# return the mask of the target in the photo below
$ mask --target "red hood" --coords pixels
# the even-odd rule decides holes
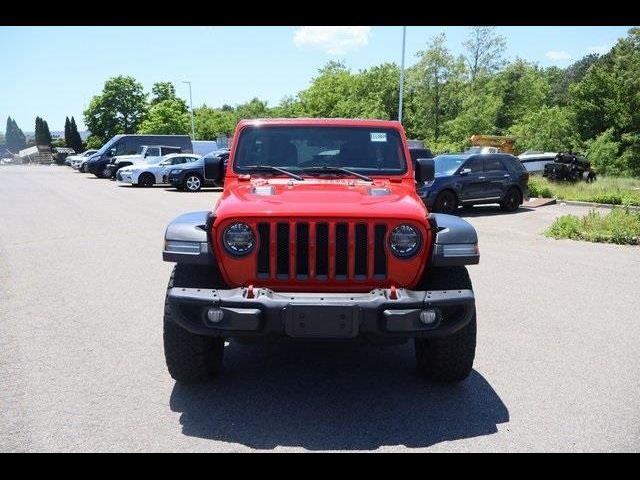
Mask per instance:
[[[328,179],[306,178],[304,182],[279,178],[269,179],[258,179],[235,182],[227,185],[216,210],[217,223],[231,218],[284,216],[285,217],[309,217],[334,218],[338,217],[359,218],[402,218],[424,224],[427,212],[412,183],[407,181],[399,182],[377,179],[372,183],[354,179]]]

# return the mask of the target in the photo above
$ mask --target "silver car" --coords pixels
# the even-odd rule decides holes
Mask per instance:
[[[196,154],[182,153],[170,154],[159,158],[157,162],[142,164],[135,164],[119,169],[116,174],[116,180],[123,183],[128,183],[134,186],[140,186],[149,187],[153,185],[167,183],[167,176],[169,169],[173,166],[193,162],[202,157]]]
[[[98,151],[93,149],[91,150],[87,150],[81,154],[71,155],[65,158],[65,164],[72,166],[73,169],[78,170],[82,162],[84,161],[93,154]]]

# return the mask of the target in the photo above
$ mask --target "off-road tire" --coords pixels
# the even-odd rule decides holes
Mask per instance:
[[[415,348],[417,371],[423,376],[433,381],[450,383],[464,380],[472,371],[476,345],[476,316],[475,310],[471,320],[466,326],[449,336],[429,339],[415,339]],[[473,289],[466,267],[431,267],[423,279],[420,289],[425,290],[446,290]]]
[[[511,187],[506,193],[503,199],[500,203],[500,207],[503,211],[508,212],[512,212],[518,209],[521,203],[521,195],[517,188]]]
[[[168,291],[165,299],[163,340],[166,364],[171,377],[178,382],[188,384],[205,382],[214,378],[222,368],[225,338],[196,335],[184,329],[173,320],[168,300]],[[177,264],[172,272],[168,285],[168,289],[173,287],[196,288],[226,288],[225,284],[216,268],[212,267],[196,265]]]

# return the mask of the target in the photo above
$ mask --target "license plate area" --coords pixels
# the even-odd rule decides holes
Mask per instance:
[[[358,335],[358,308],[353,305],[311,305],[297,304],[286,306],[285,311],[285,327],[287,335],[294,337],[319,338],[351,338]]]

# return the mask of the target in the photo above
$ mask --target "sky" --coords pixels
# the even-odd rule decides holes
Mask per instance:
[[[402,26],[369,27],[365,26],[329,27],[310,26],[284,27],[162,27],[146,26],[112,27],[104,26],[82,27],[0,27],[1,58],[4,66],[0,81],[0,131],[4,130],[7,115],[13,117],[23,131],[33,131],[36,115],[46,119],[51,130],[63,130],[65,117],[74,116],[80,130],[85,128],[82,113],[93,96],[99,94],[107,78],[119,75],[131,75],[142,83],[148,93],[156,81],[173,81],[179,96],[189,102],[189,86],[182,81],[191,81],[194,107],[204,104],[215,107],[242,103],[256,96],[274,106],[286,95],[294,95],[306,88],[319,69],[330,60],[341,60],[354,71],[386,62],[401,62]],[[506,58],[519,57],[546,67],[553,65],[565,67],[588,53],[604,53],[628,32],[629,26],[574,26],[570,27],[500,26],[495,31],[507,39]],[[406,67],[417,61],[416,53],[425,47],[430,38],[441,32],[446,33],[448,49],[456,55],[463,52],[462,43],[468,34],[467,27],[409,26],[407,30],[406,51]]]

